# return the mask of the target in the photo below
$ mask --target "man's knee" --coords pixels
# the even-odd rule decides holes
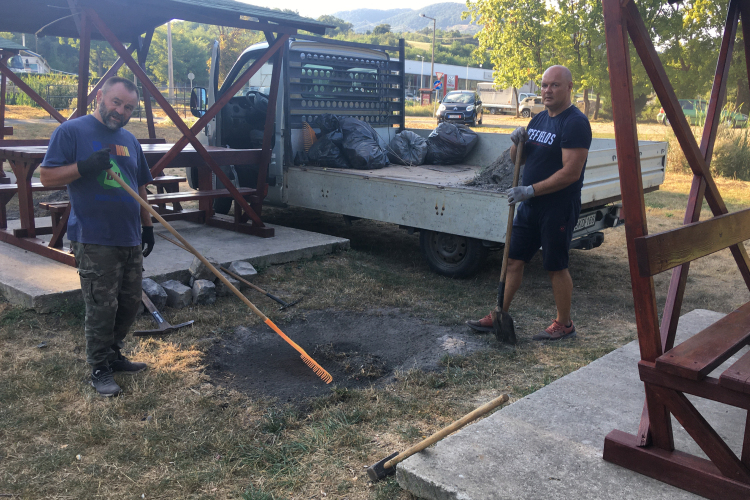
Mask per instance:
[[[522,260],[509,258],[508,263],[507,272],[514,273],[523,272],[526,263]]]

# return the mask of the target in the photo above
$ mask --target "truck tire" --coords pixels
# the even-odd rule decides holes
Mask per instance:
[[[421,250],[431,269],[441,275],[453,278],[466,278],[476,274],[484,262],[488,254],[488,249],[477,239],[454,235],[423,229],[420,232],[420,244]]]
[[[495,115],[496,113],[496,109],[494,108],[490,108],[490,113],[491,115]]]
[[[528,109],[523,109],[521,112],[521,116],[525,118],[529,118],[531,115],[531,111]]]

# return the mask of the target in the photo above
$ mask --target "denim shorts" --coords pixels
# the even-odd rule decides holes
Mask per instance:
[[[581,205],[579,197],[559,202],[541,203],[534,199],[518,204],[514,220],[509,252],[509,258],[529,262],[541,247],[543,255],[543,268],[548,271],[559,271],[568,268],[569,258],[569,250],[574,228],[579,217]]]

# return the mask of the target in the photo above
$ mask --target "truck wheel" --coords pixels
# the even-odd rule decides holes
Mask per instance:
[[[526,109],[525,109],[521,111],[521,116],[525,118],[529,118],[531,114],[530,110]]]
[[[490,110],[490,114],[493,115],[497,114],[496,113],[496,112],[495,108],[491,108]]]
[[[475,275],[487,257],[488,250],[480,240],[423,229],[420,232],[420,244],[421,250],[432,270],[441,275],[453,278],[465,278]]]

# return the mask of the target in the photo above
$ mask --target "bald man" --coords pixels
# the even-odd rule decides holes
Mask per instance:
[[[552,324],[531,338],[541,341],[553,341],[576,336],[576,331],[571,318],[572,279],[568,271],[569,249],[573,231],[579,217],[581,204],[581,191],[588,152],[593,137],[587,117],[570,102],[573,85],[571,72],[565,66],[552,66],[546,70],[542,78],[541,93],[545,110],[534,117],[526,128],[518,127],[512,134],[511,158],[515,161],[518,143],[524,141],[522,162],[525,162],[522,185],[507,191],[509,204],[518,204],[510,244],[503,308],[506,312],[522,282],[524,268],[541,246],[543,258],[543,266],[550,276],[557,312]],[[492,318],[490,314],[480,320],[466,322],[475,331],[492,332]]]

